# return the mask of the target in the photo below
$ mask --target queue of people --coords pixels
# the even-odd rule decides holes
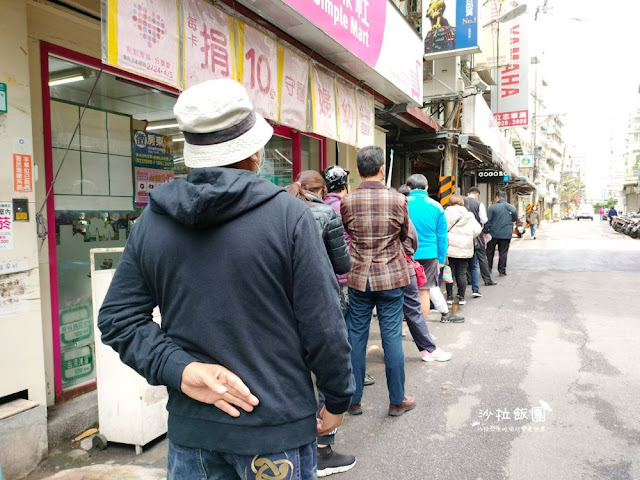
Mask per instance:
[[[344,472],[356,466],[355,456],[334,451],[332,445],[346,412],[356,416],[366,414],[365,386],[376,382],[366,371],[367,344],[374,308],[378,319],[384,354],[389,416],[398,418],[416,407],[417,399],[405,389],[405,367],[402,337],[404,318],[423,362],[447,362],[453,355],[437,347],[425,323],[432,303],[443,323],[462,323],[465,318],[453,312],[453,285],[448,284],[446,301],[441,289],[444,271],[451,269],[459,305],[466,303],[467,283],[472,283],[472,296],[480,298],[478,269],[487,285],[497,284],[491,279],[492,249],[499,246],[499,273],[506,275],[508,243],[503,235],[512,212],[502,195],[487,213],[472,189],[467,197],[453,195],[446,209],[428,197],[426,177],[413,174],[399,193],[384,187],[385,161],[383,149],[371,145],[358,150],[357,167],[362,183],[349,192],[349,172],[335,165],[320,173],[304,170],[286,191],[258,176],[266,145],[274,130],[255,110],[243,86],[236,82],[224,79],[204,82],[182,92],[173,111],[185,137],[184,162],[192,169],[188,177],[160,186],[151,193],[150,203],[133,228],[98,317],[103,342],[113,347],[124,362],[153,384],[168,387],[168,479],[212,478],[238,479],[257,471],[291,479],[307,480]],[[163,325],[154,324],[152,311],[159,305]]]

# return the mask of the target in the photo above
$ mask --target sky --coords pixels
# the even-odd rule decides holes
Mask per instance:
[[[548,13],[539,13],[537,19],[533,21],[531,55],[537,55],[541,61],[540,73],[548,85],[541,94],[549,112],[563,114],[565,143],[574,146],[575,156],[583,156],[586,169],[585,178],[588,196],[597,196],[605,187],[612,141],[617,149],[622,149],[628,113],[636,106],[640,106],[638,91],[640,84],[640,3],[636,0],[547,0]],[[537,6],[543,4],[545,0],[529,0],[528,11],[532,19]]]

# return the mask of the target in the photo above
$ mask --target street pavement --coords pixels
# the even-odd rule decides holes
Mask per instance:
[[[500,285],[481,288],[482,298],[474,299],[467,293],[467,304],[458,308],[467,320],[462,324],[440,324],[439,315],[431,314],[427,324],[439,347],[454,353],[450,363],[423,363],[409,335],[404,338],[406,391],[417,396],[417,408],[400,417],[389,417],[383,358],[377,324],[373,321],[367,370],[378,380],[364,391],[363,416],[348,416],[336,439],[335,451],[357,455],[357,464],[353,470],[332,477],[340,480],[401,479],[493,480],[502,479],[640,479],[640,348],[640,301],[637,294],[640,283],[640,242],[613,231],[606,222],[571,221],[542,225],[535,241],[528,235],[512,241],[506,277],[494,278]],[[28,479],[160,479],[166,463],[167,439],[159,439],[136,458],[133,447],[110,444],[106,451],[82,453],[67,446],[59,449]],[[139,467],[135,472],[113,473],[120,464]]]

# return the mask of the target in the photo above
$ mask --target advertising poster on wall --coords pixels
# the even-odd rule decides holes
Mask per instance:
[[[470,53],[479,52],[478,39],[479,28],[478,21],[478,0],[431,0],[427,6],[425,22],[424,58],[428,60],[440,57],[453,56]]]
[[[201,0],[183,0],[182,6],[183,10],[184,89],[210,79],[227,78],[236,79],[236,59],[233,21],[231,17],[217,8]]]
[[[278,98],[278,49],[277,42],[270,37],[238,20],[237,19],[238,41],[238,55],[239,79],[244,85],[257,112],[269,119],[277,120],[279,99]]]
[[[356,92],[355,88],[351,87],[340,81],[336,81],[336,85],[338,109],[338,140],[349,145],[356,146],[357,140],[357,111]]]
[[[280,96],[280,107],[279,122],[284,125],[304,130],[308,128],[307,110],[308,102],[309,62],[286,47],[279,45],[281,67],[280,65],[281,78],[279,84],[281,89]]]
[[[107,0],[107,21],[106,50],[103,54],[103,59],[106,63],[177,88],[180,88],[179,67],[180,60],[179,53],[180,43],[178,21],[178,0]]]
[[[29,193],[33,191],[32,160],[31,155],[21,154],[13,154],[14,166],[14,191],[20,193]]]
[[[375,120],[374,117],[374,101],[373,97],[361,91],[356,91],[356,99],[358,112],[357,133],[357,147],[360,148],[370,145],[374,145]]]
[[[135,202],[138,206],[147,205],[150,191],[162,184],[174,179],[173,165],[173,160],[168,143],[170,140],[167,136],[158,135],[153,132],[147,132],[140,130],[134,130],[134,166],[135,188]]]
[[[526,16],[521,16],[510,23],[511,64],[500,69],[497,80],[497,88],[492,88],[491,107],[500,128],[525,127],[529,125],[529,67],[530,61],[528,43],[528,25]],[[518,2],[511,1],[510,5],[513,9],[518,6]]]
[[[311,79],[312,111],[312,131],[317,134],[334,139],[338,139],[337,130],[336,93],[334,77],[316,68],[312,68]]]
[[[4,249],[8,250],[13,249],[14,242],[13,239],[13,207],[12,202],[0,202],[0,249]]]
[[[146,205],[149,201],[149,194],[157,187],[174,179],[174,172],[167,170],[161,170],[135,167],[135,180],[136,184],[135,195],[135,202],[137,206]]]

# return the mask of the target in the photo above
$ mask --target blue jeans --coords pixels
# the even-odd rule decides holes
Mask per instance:
[[[470,282],[472,286],[472,292],[479,292],[479,279],[478,262],[477,253],[474,252],[474,255],[468,261],[468,270],[470,278]]]
[[[167,480],[233,480],[283,478],[294,480],[315,480],[317,476],[317,465],[316,442],[304,446],[278,453],[265,455],[240,455],[218,452],[204,449],[184,447],[175,444],[169,440],[168,465],[168,475]]]
[[[402,345],[402,312],[404,300],[404,288],[379,291],[371,291],[368,283],[364,292],[349,288],[349,311],[348,315],[349,331],[352,348],[351,357],[352,367],[356,385],[356,390],[352,398],[352,403],[361,403],[363,392],[366,367],[366,348],[368,340],[372,313],[374,306],[376,307],[384,354],[385,370],[390,403],[396,405],[402,404],[404,397],[404,385],[405,381],[404,362],[404,357]]]
[[[536,235],[537,228],[537,224],[530,224],[531,233],[532,237],[535,237]]]
[[[406,321],[412,337],[419,351],[427,350],[430,353],[436,350],[436,346],[428,329],[426,321],[419,296],[419,290],[417,284],[417,280],[415,275],[410,277],[411,283],[405,287],[404,296],[404,301],[403,310]]]

